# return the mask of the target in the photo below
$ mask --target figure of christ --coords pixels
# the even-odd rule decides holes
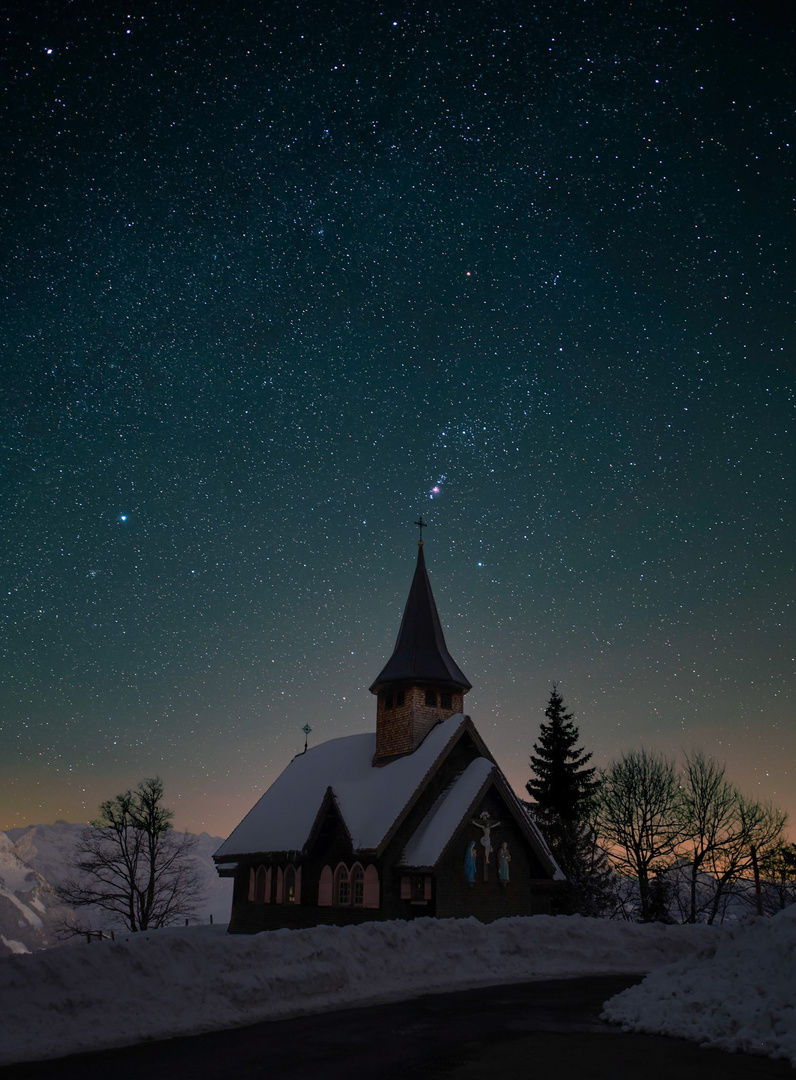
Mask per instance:
[[[492,850],[491,837],[491,830],[501,825],[500,821],[492,823],[489,819],[489,813],[485,811],[480,815],[478,820],[471,821],[471,823],[482,830],[482,835],[480,843],[484,850],[484,881],[488,880],[488,869]]]

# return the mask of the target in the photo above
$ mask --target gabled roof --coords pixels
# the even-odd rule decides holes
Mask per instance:
[[[405,681],[420,683],[430,683],[467,692],[472,686],[448,652],[425,565],[423,544],[421,540],[418,549],[417,564],[395,646],[391,657],[370,688],[370,692],[377,693],[384,684]]]
[[[440,794],[404,848],[401,865],[431,867],[438,862],[461,822],[492,783],[556,881],[564,879],[540,832],[529,818],[468,717],[458,713],[434,727],[416,751],[377,768],[372,765],[376,734],[362,734],[331,740],[297,755],[213,856],[218,863],[233,862],[243,855],[305,851],[320,819],[333,803],[350,837],[354,851],[378,851],[391,839],[442,763],[462,737],[470,737],[480,755]]]
[[[405,846],[399,865],[409,868],[434,867],[443,855],[462,822],[473,810],[490,786],[494,785],[503,799],[507,808],[554,880],[561,881],[566,880],[538,827],[527,814],[497,765],[483,758],[476,758],[441,794]]]
[[[441,794],[407,844],[399,863],[408,867],[433,867],[442,855],[448,843],[467,812],[474,803],[496,766],[490,761],[479,756]]]
[[[483,746],[469,720],[459,713],[436,725],[415,751],[378,768],[371,765],[375,749],[375,733],[356,735],[327,741],[295,757],[214,855],[219,862],[245,854],[304,850],[311,835],[321,806],[330,789],[355,850],[376,850],[389,837],[422,790],[427,779],[466,729],[472,733],[479,747]]]

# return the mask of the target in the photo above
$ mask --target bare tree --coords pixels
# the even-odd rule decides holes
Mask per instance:
[[[708,914],[707,922],[712,925],[717,915],[726,890],[739,879],[749,875],[752,871],[755,853],[763,858],[781,841],[786,818],[785,814],[769,804],[749,799],[736,790],[732,811],[732,815],[720,844],[708,852],[705,862],[708,871],[715,879],[714,895]]]
[[[194,854],[196,837],[176,832],[171,826],[172,812],[162,806],[163,782],[157,778],[143,780],[137,787],[101,804],[101,816],[86,829],[77,852],[75,867],[80,877],[65,882],[58,890],[61,900],[75,908],[95,906],[116,917],[132,932],[171,925],[180,919],[194,917],[200,900],[200,881]]]
[[[760,868],[764,891],[763,904],[766,913],[773,914],[796,902],[796,844],[789,844],[781,840],[777,845],[764,854],[760,861]]]
[[[597,818],[600,837],[618,870],[636,878],[638,883],[641,921],[653,920],[655,896],[651,888],[651,878],[669,868],[683,835],[683,811],[673,762],[660,755],[642,749],[624,755],[602,773],[597,805]]]
[[[682,911],[683,921],[695,923],[701,910],[712,904],[712,878],[707,898],[698,894],[705,892],[705,861],[714,857],[732,834],[736,817],[738,791],[726,778],[724,765],[720,765],[700,752],[685,756],[685,763],[681,778],[681,796],[684,813],[685,835],[682,852],[687,863],[688,883],[688,899]]]

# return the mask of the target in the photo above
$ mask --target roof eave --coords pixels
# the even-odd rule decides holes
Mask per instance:
[[[397,816],[376,849],[377,853],[381,855],[392,839],[424,791],[431,777],[447,758],[458,743],[464,730],[469,730],[474,733],[474,729],[468,716],[464,716],[457,728],[435,759],[431,763],[402,810]],[[483,755],[494,763],[494,758],[487,750]],[[479,737],[478,742],[482,744]]]
[[[499,768],[490,755],[483,755],[493,762],[493,767],[487,775],[473,798],[462,815],[457,825],[451,831],[450,837],[443,846],[435,862],[429,866],[419,866],[412,864],[397,863],[398,868],[418,870],[435,869],[443,858],[448,850],[463,821],[468,817],[483,798],[490,785],[494,782],[496,774],[500,772]]]

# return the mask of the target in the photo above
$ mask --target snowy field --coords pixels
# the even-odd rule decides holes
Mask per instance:
[[[418,996],[427,993],[512,982],[602,973],[652,972],[643,983],[606,1003],[604,1018],[633,1030],[678,1035],[709,1045],[796,1060],[796,906],[771,919],[754,918],[730,927],[644,925],[571,917],[512,918],[485,925],[473,919],[370,923],[357,927],[321,927],[297,931],[283,930],[251,936],[227,936],[224,927],[193,927],[127,935],[114,942],[74,942],[66,947],[0,958],[0,1065],[244,1025],[260,1021]]]

